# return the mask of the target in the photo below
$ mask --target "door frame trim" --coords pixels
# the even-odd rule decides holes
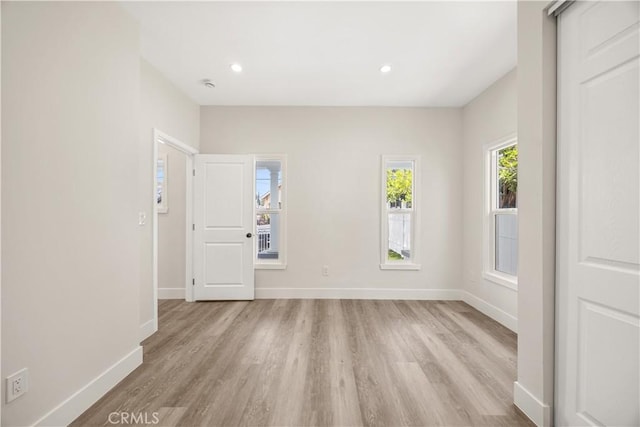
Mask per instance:
[[[153,156],[152,171],[153,175],[152,179],[153,185],[152,194],[155,195],[157,184],[157,165],[159,144],[165,144],[185,154],[186,160],[186,216],[185,228],[186,232],[185,249],[185,300],[190,302],[193,301],[193,291],[191,286],[193,275],[192,249],[193,239],[192,229],[193,217],[193,167],[194,155],[199,154],[199,150],[155,128],[153,128]],[[152,222],[152,263],[153,309],[153,328],[154,332],[158,330],[158,211],[157,206],[154,195]]]

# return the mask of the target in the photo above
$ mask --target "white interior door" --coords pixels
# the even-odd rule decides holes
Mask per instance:
[[[559,16],[559,109],[557,290],[556,425],[640,426],[639,319],[640,289],[639,130],[639,3],[635,1],[621,2],[576,2]]]
[[[253,215],[253,185],[254,165],[252,156],[232,155],[195,155],[194,203],[194,300],[252,300],[254,296]]]

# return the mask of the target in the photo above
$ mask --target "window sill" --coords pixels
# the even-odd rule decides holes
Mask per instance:
[[[284,270],[288,267],[287,266],[286,264],[255,264],[254,267],[255,270]]]
[[[420,264],[402,263],[394,263],[392,264],[388,263],[386,264],[380,264],[380,269],[383,270],[418,270],[422,269]]]
[[[506,274],[502,274],[497,272],[489,272],[485,271],[482,273],[482,277],[487,280],[515,291],[519,290],[518,289],[518,281],[516,276],[511,276]]]

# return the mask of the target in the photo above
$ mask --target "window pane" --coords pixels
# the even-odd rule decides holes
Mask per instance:
[[[279,235],[280,221],[279,214],[271,213],[273,214],[258,214],[256,219],[257,221],[257,259],[262,260],[275,260],[279,259]]]
[[[160,206],[163,204],[163,196],[165,193],[165,161],[166,157],[162,157],[157,159],[157,171],[156,180],[157,184],[156,193],[156,204]]]
[[[388,208],[394,209],[407,208],[412,208],[413,192],[413,161],[390,161],[386,163],[386,184],[387,204]]]
[[[256,162],[256,207],[267,209],[278,209],[282,208],[281,197],[282,177],[281,162],[278,160],[262,160]]]
[[[498,189],[498,208],[516,208],[517,204],[517,179],[518,157],[518,152],[517,145],[513,145],[502,149],[497,152],[497,171],[498,177],[497,181]]]
[[[388,239],[388,252],[387,257],[388,261],[411,260],[411,213],[403,213],[399,214],[395,213],[390,213],[388,216],[388,228],[389,232]]]
[[[518,249],[518,228],[517,215],[507,214],[496,214],[495,219],[495,270],[501,272],[511,275],[517,275]]]

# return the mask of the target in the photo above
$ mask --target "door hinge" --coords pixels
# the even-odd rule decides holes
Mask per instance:
[[[195,224],[192,224],[192,230],[195,231]]]
[[[194,169],[192,171],[194,177],[196,174],[196,170]]]
[[[195,286],[195,278],[193,278],[192,281],[192,285]]]

